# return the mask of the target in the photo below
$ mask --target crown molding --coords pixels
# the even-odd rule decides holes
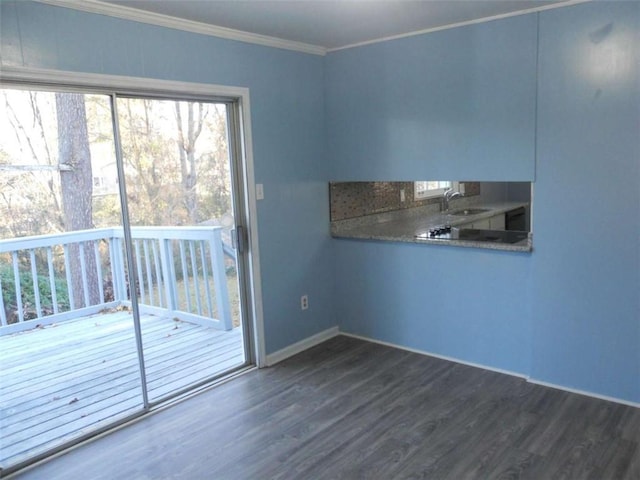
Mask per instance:
[[[553,4],[477,19],[375,39],[356,43],[330,49],[320,46],[237,30],[145,11],[124,6],[107,3],[99,0],[34,0],[40,3],[128,20],[205,35],[275,48],[290,50],[303,53],[323,56],[328,53],[353,48],[435,32],[502,19],[590,2],[594,0],[569,0]]]
[[[478,24],[517,16],[549,10],[590,2],[595,0],[568,0],[563,2],[522,10],[471,20],[415,31],[405,33],[356,43],[334,48],[326,49],[327,53],[369,45],[399,39],[441,31],[460,27]]]
[[[248,43],[322,56],[326,55],[327,49],[319,46],[272,37],[198,22],[140,10],[128,7],[106,3],[98,0],[35,0],[40,3],[123,19],[205,35]]]

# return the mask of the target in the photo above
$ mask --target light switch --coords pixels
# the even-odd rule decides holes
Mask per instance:
[[[260,184],[256,184],[256,199],[258,200],[262,200],[264,199],[264,195],[263,184],[259,183]]]

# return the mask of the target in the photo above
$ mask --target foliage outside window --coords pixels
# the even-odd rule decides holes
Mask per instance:
[[[443,196],[446,190],[452,188],[457,190],[459,182],[447,181],[414,181],[414,200],[421,200]]]

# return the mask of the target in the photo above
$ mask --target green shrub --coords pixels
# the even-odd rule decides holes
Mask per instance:
[[[5,309],[8,312],[17,310],[17,304],[14,273],[12,265],[0,265],[0,280],[2,283],[2,293]],[[20,271],[19,274],[21,293],[21,298],[25,309],[35,309],[35,297],[33,281],[31,271]],[[46,312],[50,314],[53,310],[50,284],[48,275],[38,275],[37,278],[38,287],[40,294],[41,307]],[[63,311],[69,309],[69,302],[66,282],[56,277],[54,281],[56,290],[57,300],[59,310]]]

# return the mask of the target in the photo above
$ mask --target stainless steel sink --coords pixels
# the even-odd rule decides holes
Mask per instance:
[[[470,208],[468,209],[463,209],[448,213],[449,215],[456,216],[466,216],[479,214],[484,213],[490,211],[489,209],[477,208]]]

